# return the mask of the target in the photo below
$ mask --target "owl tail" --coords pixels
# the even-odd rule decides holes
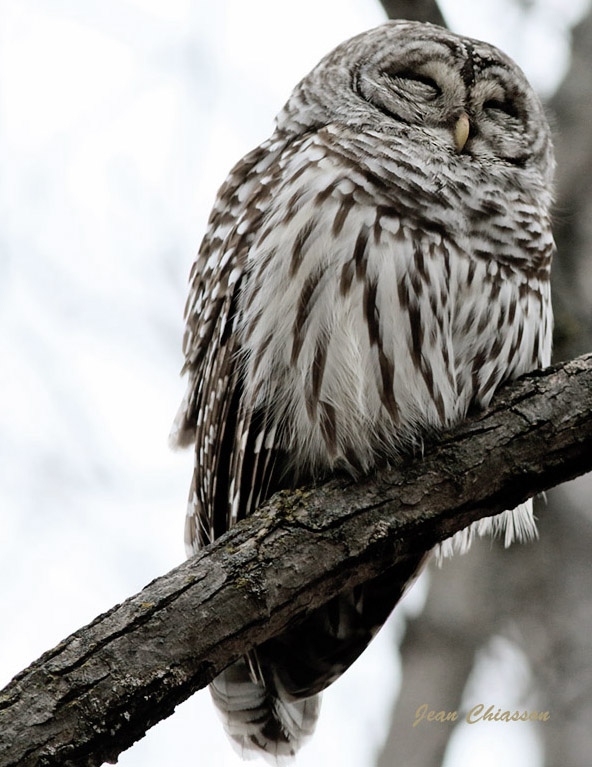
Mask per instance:
[[[259,668],[255,669],[254,664],[258,665],[257,656],[253,653],[226,668],[210,685],[210,691],[223,721],[226,732],[236,750],[246,759],[261,755],[273,764],[280,765],[290,763],[296,752],[314,731],[320,707],[320,695],[297,700],[288,700],[283,690],[276,689],[274,685],[264,681]]]
[[[297,621],[281,634],[269,640],[221,673],[210,685],[212,696],[222,716],[227,733],[243,758],[262,754],[275,764],[286,764],[314,730],[320,707],[319,693],[339,677],[357,659],[384,623],[427,557],[423,554],[399,563],[382,574],[362,585],[341,594]]]

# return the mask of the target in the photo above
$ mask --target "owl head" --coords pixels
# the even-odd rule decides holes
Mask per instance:
[[[458,162],[486,163],[511,173],[536,173],[542,185],[549,186],[554,171],[554,163],[550,131],[541,102],[521,70],[508,56],[492,45],[455,34],[436,25],[406,21],[391,21],[342,43],[322,60],[296,88],[278,118],[278,129],[299,134],[335,123],[357,131],[383,134],[385,143],[392,136],[404,136],[424,153],[458,155]]]

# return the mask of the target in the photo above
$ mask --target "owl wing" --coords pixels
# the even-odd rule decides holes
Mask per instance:
[[[272,178],[264,174],[280,149],[280,142],[270,139],[245,157],[233,168],[218,194],[200,250],[190,275],[190,291],[185,310],[186,327],[183,345],[185,360],[182,372],[188,376],[188,387],[171,432],[171,445],[181,447],[195,444],[195,468],[190,490],[185,532],[186,550],[190,554],[216,538],[256,506],[264,490],[270,489],[272,469],[276,464],[273,436],[264,413],[247,409],[243,398],[235,323],[238,297],[245,272],[248,251],[265,215]]]

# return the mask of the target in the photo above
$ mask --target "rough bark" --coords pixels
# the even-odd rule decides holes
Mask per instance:
[[[245,651],[282,630],[292,618],[321,604],[342,589],[360,583],[396,561],[425,550],[479,518],[513,507],[533,494],[592,469],[592,353],[561,366],[533,374],[500,391],[487,412],[473,416],[459,428],[426,447],[422,456],[405,458],[399,464],[359,483],[338,478],[320,487],[277,495],[251,518],[241,523],[204,551],[66,639],[17,676],[0,694],[0,767],[94,766],[114,758]]]

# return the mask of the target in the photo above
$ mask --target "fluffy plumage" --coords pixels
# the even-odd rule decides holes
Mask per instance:
[[[392,21],[339,45],[296,87],[278,118],[273,136],[236,165],[219,191],[191,278],[184,345],[188,391],[177,418],[173,438],[178,445],[195,444],[195,469],[190,493],[185,536],[188,555],[219,536],[275,490],[344,470],[355,475],[420,444],[425,435],[456,423],[474,406],[485,406],[501,383],[549,362],[552,324],[548,277],[553,248],[549,217],[554,162],[549,129],[539,100],[517,66],[496,48],[427,24]],[[354,661],[387,617],[421,561],[402,564],[376,580],[338,598],[221,673],[211,691],[235,745],[281,757],[291,755],[313,730],[318,712],[317,694]],[[531,509],[525,506],[484,527],[506,529],[506,541],[534,533]]]

